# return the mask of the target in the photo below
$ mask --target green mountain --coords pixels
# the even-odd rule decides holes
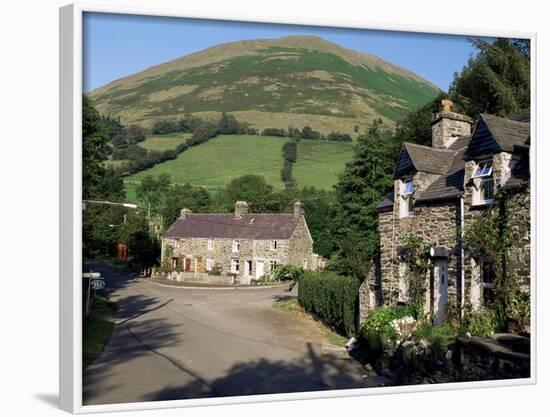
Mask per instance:
[[[274,40],[249,40],[218,45],[148,69],[110,83],[88,94],[101,113],[121,118],[125,124],[137,123],[147,127],[158,119],[177,119],[188,112],[207,119],[217,119],[221,112],[232,113],[240,120],[260,129],[267,127],[302,127],[306,124],[324,133],[334,130],[351,133],[357,124],[362,130],[376,118],[381,118],[391,126],[412,109],[419,107],[435,97],[440,91],[436,86],[407,70],[391,64],[371,55],[346,49],[317,37],[305,36],[292,36]]]

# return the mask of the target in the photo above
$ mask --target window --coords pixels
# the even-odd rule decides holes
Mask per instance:
[[[208,271],[212,271],[214,263],[213,260],[214,259],[209,257],[207,258],[206,259],[206,270]]]
[[[492,175],[492,161],[480,161],[477,166],[473,176],[474,183],[473,204],[478,205],[487,204],[493,202],[494,196],[494,179]]]
[[[482,296],[483,304],[487,306],[492,304],[494,302],[495,274],[493,266],[487,262],[481,262],[481,274]]]
[[[492,172],[492,162],[490,161],[481,161],[483,162],[479,162],[472,178],[482,178],[491,176]]]
[[[232,252],[239,252],[240,250],[240,241],[238,240],[233,240],[232,245]]]
[[[232,259],[231,262],[231,273],[233,273],[237,274],[239,271],[239,260],[237,259]]]
[[[400,217],[408,217],[413,215],[414,207],[413,209],[414,203],[413,197],[414,189],[414,184],[412,179],[407,179],[402,181],[401,188],[400,214]]]
[[[213,250],[214,248],[214,241],[211,239],[209,239],[207,245],[207,249],[209,250]]]
[[[277,242],[276,240],[272,240],[271,242],[270,240],[270,250],[274,251],[277,250]]]
[[[277,267],[277,261],[273,261],[275,260],[269,262],[269,268],[270,272],[273,272]]]

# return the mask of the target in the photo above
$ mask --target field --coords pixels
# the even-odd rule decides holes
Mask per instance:
[[[138,145],[143,148],[148,150],[163,151],[176,148],[180,144],[191,137],[191,134],[177,134],[175,135],[156,135],[148,136],[145,141],[139,143]]]
[[[343,170],[346,162],[352,159],[353,153],[353,144],[348,142],[333,142],[309,141],[301,140],[298,146],[297,159],[293,169],[293,176],[300,188],[307,186],[312,186],[321,189],[330,190],[337,181],[339,175]]]
[[[282,148],[287,139],[274,137],[260,136],[234,135],[229,136],[221,135],[203,144],[193,147],[182,153],[174,160],[159,164],[150,169],[138,173],[126,179],[128,197],[133,198],[132,185],[140,181],[147,175],[157,176],[164,173],[169,174],[173,183],[182,184],[188,182],[193,185],[202,186],[208,189],[218,189],[229,183],[232,179],[247,174],[255,174],[264,176],[267,182],[271,184],[278,190],[283,189],[284,185],[280,178],[280,171],[283,165]]]

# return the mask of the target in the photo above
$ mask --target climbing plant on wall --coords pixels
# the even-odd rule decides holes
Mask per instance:
[[[481,259],[493,265],[494,275],[494,301],[491,306],[501,323],[510,320],[520,323],[524,322],[526,317],[529,317],[530,307],[529,294],[524,293],[520,290],[517,278],[508,268],[508,255],[514,247],[514,242],[511,236],[506,210],[505,201],[510,197],[508,192],[501,191],[497,194],[495,204],[489,207],[481,217],[466,228],[464,238],[465,245],[470,255],[477,259]]]
[[[431,244],[424,242],[422,238],[414,234],[410,234],[404,237],[403,244],[404,248],[402,253],[401,260],[406,263],[406,269],[405,276],[407,283],[407,294],[411,301],[411,303],[419,314],[423,313],[423,309],[427,288],[426,284],[427,280],[426,277],[429,270],[432,265],[430,254],[429,256]]]

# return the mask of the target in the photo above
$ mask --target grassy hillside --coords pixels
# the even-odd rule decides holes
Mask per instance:
[[[235,135],[227,136],[221,135],[206,143],[192,148],[179,155],[177,159],[160,164],[127,178],[125,186],[129,201],[136,201],[135,190],[138,183],[147,175],[157,176],[163,173],[170,174],[173,183],[183,184],[187,182],[196,186],[202,186],[213,192],[229,183],[234,178],[247,174],[263,175],[270,184],[277,190],[283,189],[284,186],[280,178],[280,171],[283,165],[282,146],[289,139],[274,137]],[[297,159],[293,169],[293,176],[299,188],[312,186],[321,189],[330,190],[336,182],[345,165],[353,157],[353,144],[341,142],[309,141],[301,140],[298,146]],[[158,141],[176,139],[176,137],[150,137],[144,143],[150,140]],[[152,141],[148,144],[156,143]]]
[[[341,142],[299,141],[297,155],[297,160],[293,168],[293,177],[300,188],[307,186],[312,186],[321,189],[330,190],[337,181],[339,175],[344,169],[345,164],[353,158],[353,144],[349,143]]]
[[[352,133],[355,125],[363,129],[377,117],[392,125],[409,111],[431,100],[440,91],[434,85],[412,73],[373,56],[346,49],[317,37],[292,36],[274,40],[243,41],[219,45],[149,69],[109,84],[90,93],[95,105],[101,113],[121,118],[125,124],[136,123],[149,126],[156,120],[165,118],[176,119],[186,113],[215,118],[222,112],[235,113],[239,119],[250,122],[256,128],[293,126],[301,128],[306,124],[325,133],[336,130]]]
[[[170,149],[175,149],[178,145],[182,143],[192,136],[189,134],[179,134],[175,135],[156,135],[148,136],[145,141],[139,143],[138,146],[148,150],[164,151]]]
[[[173,183],[183,184],[187,182],[210,189],[217,189],[225,185],[235,178],[248,173],[263,175],[269,183],[277,189],[283,189],[284,185],[280,178],[280,171],[283,164],[282,147],[287,139],[273,137],[238,135],[221,135],[203,144],[193,147],[182,153],[174,160],[159,164],[150,169],[138,173],[125,179],[130,185],[134,182],[138,182],[147,175],[157,176],[163,173],[169,174]]]

